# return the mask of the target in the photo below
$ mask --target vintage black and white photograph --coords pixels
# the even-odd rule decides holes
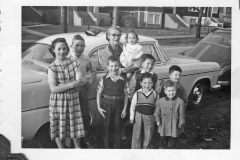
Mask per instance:
[[[24,0],[20,2],[1,0],[0,42],[0,159],[42,160],[65,159],[165,159],[173,160],[178,159],[214,160],[239,159],[239,135],[240,127],[238,123],[240,86],[238,82],[240,75],[239,57],[240,41],[238,37],[240,24],[239,19],[240,15],[239,0],[232,1],[216,0],[187,1],[177,0],[160,1],[154,0],[112,1],[102,0],[97,2],[93,0],[83,1],[45,0],[32,2],[28,0]]]
[[[50,148],[127,149],[230,149],[231,63],[231,7],[160,7],[82,6],[22,6],[22,148]]]

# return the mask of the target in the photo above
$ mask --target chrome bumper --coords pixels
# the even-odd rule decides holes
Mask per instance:
[[[211,89],[212,91],[219,90],[221,87],[222,86],[218,84],[211,87]]]
[[[230,84],[230,82],[228,81],[218,81],[218,84],[222,86],[229,86]]]

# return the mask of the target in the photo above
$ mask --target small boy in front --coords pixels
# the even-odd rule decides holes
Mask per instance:
[[[143,54],[141,57],[141,64],[142,68],[134,73],[129,83],[130,95],[128,95],[130,99],[130,101],[136,91],[142,88],[140,83],[141,75],[146,72],[151,74],[153,76],[152,78],[153,82],[153,86],[152,87],[154,91],[155,91],[157,95],[160,93],[160,82],[159,82],[157,74],[152,71],[154,67],[155,62],[155,58],[150,54]],[[125,135],[126,121],[122,128],[122,134],[123,136]]]
[[[156,109],[154,114],[158,127],[158,131],[160,134],[161,139],[160,140],[160,145],[159,149],[166,149],[170,147],[176,148],[176,139],[179,135],[180,134],[184,132],[185,116],[185,112],[184,103],[182,99],[176,96],[177,89],[176,87],[176,83],[175,83],[171,81],[166,81],[163,86],[166,96],[159,99],[156,103]]]
[[[164,86],[164,85],[167,81],[171,81],[175,83],[176,85],[177,90],[176,95],[176,96],[180,98],[184,101],[184,105],[185,109],[187,108],[188,100],[187,93],[186,95],[186,90],[182,84],[180,82],[182,71],[180,67],[176,65],[172,65],[169,69],[169,80],[168,80],[161,85]],[[162,87],[160,94],[160,98],[163,97],[165,97],[164,88]]]
[[[140,84],[142,88],[135,92],[135,93],[132,100],[130,110],[130,121],[133,125],[134,123],[133,129],[132,140],[132,144],[131,148],[134,149],[139,149],[143,148],[144,149],[148,148],[152,148],[151,141],[153,136],[154,128],[154,118],[155,104],[158,97],[157,93],[152,89],[153,83],[153,75],[150,73],[146,72],[141,75],[140,82]],[[145,136],[142,136],[142,128],[144,133],[143,135]],[[143,146],[142,143],[142,137],[144,137],[143,140]]]

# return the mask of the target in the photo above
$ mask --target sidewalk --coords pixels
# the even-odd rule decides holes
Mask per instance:
[[[50,25],[44,24],[42,25],[32,26],[28,26],[22,27],[22,34],[28,34],[27,38],[26,39],[23,35],[22,42],[23,43],[33,43],[37,41],[42,38],[55,34],[61,33],[62,27],[61,25]],[[195,34],[190,33],[190,31],[188,32],[173,30],[166,30],[148,29],[136,29],[137,33],[140,35],[142,35],[150,37],[158,40],[169,39],[176,39],[191,38],[195,38]],[[68,28],[69,32],[82,32],[86,30],[87,26],[80,27],[76,26],[69,26]],[[102,32],[106,32],[108,29],[103,27],[95,26],[91,26],[91,28],[93,28],[101,30]],[[124,32],[126,32],[130,29],[124,28],[121,30]],[[205,37],[207,34],[201,34],[201,37]],[[163,35],[158,35],[161,34]]]

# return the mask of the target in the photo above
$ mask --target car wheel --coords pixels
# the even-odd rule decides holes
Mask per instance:
[[[205,94],[205,86],[203,82],[199,81],[200,82],[195,83],[192,89],[188,99],[188,108],[191,109],[195,109],[200,108],[203,102],[203,101]]]
[[[55,142],[56,141],[51,140],[50,133],[50,123],[47,123],[43,125],[38,131],[34,137],[35,139],[38,143],[41,149],[42,148],[57,148],[57,146]]]

